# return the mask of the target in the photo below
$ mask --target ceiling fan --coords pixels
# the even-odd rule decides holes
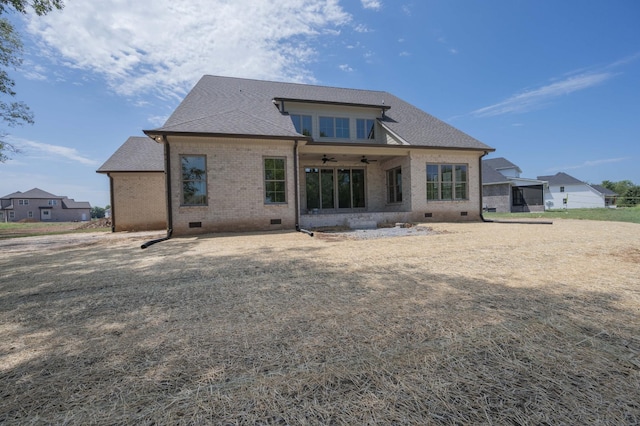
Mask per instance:
[[[363,155],[361,160],[360,160],[362,163],[369,164],[372,162],[376,162],[378,160],[370,160],[366,158],[367,157]]]
[[[322,159],[322,163],[325,164],[328,162],[337,162],[337,160],[333,157],[328,157],[325,155],[323,155]]]

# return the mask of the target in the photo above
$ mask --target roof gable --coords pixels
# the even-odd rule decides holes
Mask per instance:
[[[494,151],[492,148],[387,92],[245,79],[205,75],[187,95],[162,127],[144,132],[151,135],[177,133],[258,136],[309,139],[297,132],[289,116],[278,108],[278,100],[294,100],[306,102],[365,106],[385,110],[384,125],[410,145],[436,147]]]
[[[510,183],[510,180],[492,167],[490,162],[489,164],[486,160],[482,160],[482,184],[495,184]]]
[[[522,173],[521,169],[516,165],[503,157],[499,157],[497,158],[493,158],[484,160],[482,161],[489,165],[496,170],[507,169],[516,169],[520,173]]]
[[[17,199],[15,198],[24,199],[59,199],[64,197],[55,195],[37,188],[34,188],[28,191],[24,192],[18,191],[8,195],[1,198],[4,199]]]
[[[587,184],[563,172],[559,172],[555,175],[543,176],[537,176],[538,180],[547,181],[551,185],[582,185]]]
[[[121,172],[134,172],[138,171],[145,172],[164,172],[164,149],[163,145],[156,142],[147,137],[129,137],[116,151],[97,171],[98,173]]]

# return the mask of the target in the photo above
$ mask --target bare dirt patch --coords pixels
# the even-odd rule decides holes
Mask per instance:
[[[47,237],[51,243],[38,245],[36,238],[22,238],[22,247],[0,240],[0,423],[69,424],[589,424],[636,424],[640,422],[640,267],[634,256],[640,248],[639,224],[557,220],[554,225],[434,224],[415,234],[392,238],[324,239],[293,232],[175,238],[141,250],[140,245],[162,233],[79,234],[85,243],[60,236]]]

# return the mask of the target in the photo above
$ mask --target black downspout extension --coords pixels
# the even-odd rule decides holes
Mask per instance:
[[[153,244],[170,239],[172,234],[172,215],[171,178],[170,155],[170,148],[169,143],[165,136],[161,136],[164,143],[164,155],[165,181],[166,191],[165,189],[166,197],[167,221],[167,233],[166,237],[145,242],[145,243],[141,245],[141,249],[145,249]]]

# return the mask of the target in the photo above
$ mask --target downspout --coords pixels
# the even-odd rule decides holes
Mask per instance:
[[[168,140],[165,136],[155,138],[157,142],[163,141],[164,145],[164,153],[165,185],[167,216],[167,233],[165,237],[149,241],[141,245],[141,249],[145,249],[151,245],[170,239],[172,234],[172,206],[171,185],[170,146]],[[162,138],[159,141],[158,138]]]
[[[480,217],[483,222],[493,222],[495,221],[484,218],[483,213],[483,196],[482,165],[482,161],[485,156],[488,155],[488,151],[484,151],[484,152],[479,158],[479,179],[480,189],[479,194],[480,202],[479,207],[480,213]]]
[[[295,227],[296,231],[305,233],[312,237],[314,236],[313,232],[305,229],[300,228],[300,210],[299,201],[300,197],[299,190],[299,181],[298,158],[299,150],[298,152],[299,141],[295,139],[294,144],[294,153],[293,157],[294,167],[294,174],[295,212],[296,219],[295,220]]]
[[[114,210],[115,212],[114,205],[114,189],[113,178],[111,174],[109,172],[108,177],[109,177],[110,195],[110,201],[111,211],[110,215],[111,221],[111,232],[114,233],[115,231],[115,219]]]

